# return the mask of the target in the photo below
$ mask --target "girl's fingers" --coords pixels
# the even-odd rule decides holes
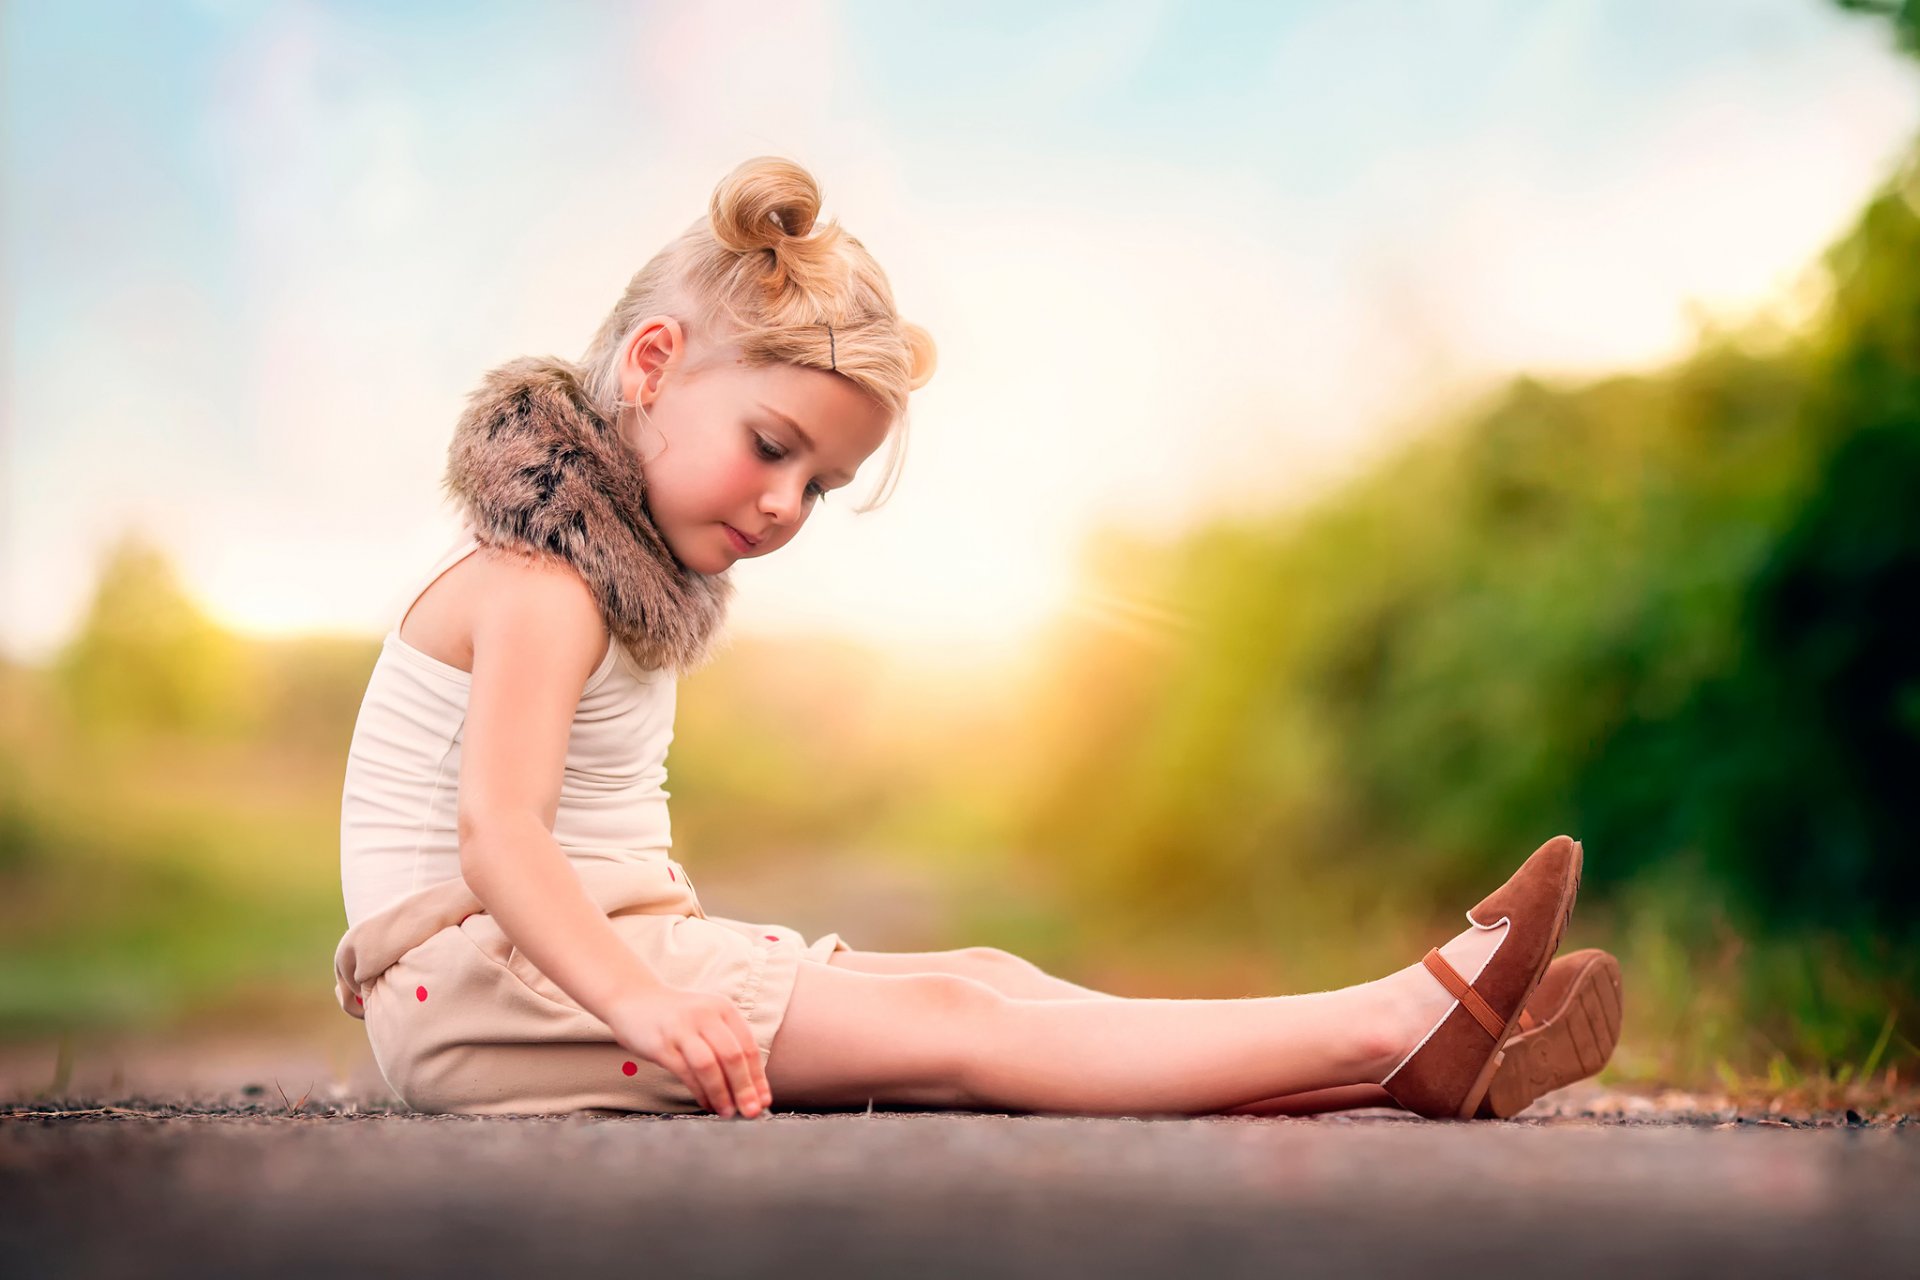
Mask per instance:
[[[696,1073],[689,1064],[684,1054],[669,1043],[662,1054],[661,1063],[674,1073],[687,1087],[693,1095],[697,1105],[704,1110],[713,1110]]]
[[[731,1092],[727,1084],[726,1075],[710,1046],[696,1032],[685,1040],[682,1051],[697,1074],[710,1099],[709,1108],[722,1115],[732,1115]]]
[[[759,1047],[745,1018],[737,1008],[731,1008],[729,1020],[744,1052],[748,1073],[749,1095],[755,1099],[763,1110],[771,1105],[771,1091],[760,1055]]]
[[[723,1026],[713,1029],[709,1040],[717,1051],[726,1074],[731,1097],[736,1108],[743,1113],[751,1107],[757,1113],[760,1105],[760,1088],[754,1077],[758,1062],[757,1047],[752,1046],[751,1037],[743,1037],[735,1027],[736,1017],[723,1019]]]
[[[737,1007],[729,1002],[718,1008],[709,1007],[704,1017],[692,1019],[692,1028],[674,1032],[661,1045],[656,1061],[680,1079],[701,1109],[724,1116],[764,1114],[772,1105],[771,1090],[751,1027]]]

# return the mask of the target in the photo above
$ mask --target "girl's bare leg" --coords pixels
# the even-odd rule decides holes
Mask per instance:
[[[976,946],[929,952],[882,952],[857,950],[833,952],[828,962],[863,972],[884,974],[945,973],[973,978],[1009,996],[1027,999],[1120,999],[1124,998],[1082,986],[1048,973],[1024,958],[997,947]],[[1397,1108],[1398,1104],[1377,1084],[1360,1084],[1277,1096],[1223,1109],[1222,1113],[1260,1116],[1313,1114],[1366,1107]]]
[[[803,965],[767,1067],[776,1105],[854,1105],[864,1101],[1084,1114],[1205,1113],[1309,1091],[1379,1082],[1450,1007],[1453,998],[1420,964],[1383,978],[1337,991],[1254,999],[1014,998],[973,977],[941,972],[871,973],[836,963]],[[1470,929],[1440,949],[1469,980],[1477,975],[1505,930]]]
[[[1123,998],[1079,985],[1048,973],[1018,955],[996,947],[976,946],[940,951],[913,952],[843,951],[830,953],[829,964],[868,973],[897,975],[921,973],[947,973],[971,978],[1012,997],[1026,999],[1119,999]]]

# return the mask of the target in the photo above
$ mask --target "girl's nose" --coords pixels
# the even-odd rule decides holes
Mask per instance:
[[[803,490],[791,491],[777,490],[768,492],[763,498],[763,512],[773,521],[782,525],[791,525],[797,521],[804,501]]]

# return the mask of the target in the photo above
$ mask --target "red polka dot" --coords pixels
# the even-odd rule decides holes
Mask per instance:
[[[360,995],[356,994],[355,999],[357,1004],[364,1004],[364,999]]]
[[[622,1066],[623,1073],[628,1076],[634,1076],[637,1072],[637,1065],[632,1061],[625,1061]]]
[[[677,880],[677,875],[673,867],[669,865],[669,874],[671,879]]]
[[[768,940],[779,941],[778,935],[768,934],[763,936]]]
[[[416,996],[419,1001],[423,1002],[427,999],[428,995],[427,989],[423,985],[416,988]]]

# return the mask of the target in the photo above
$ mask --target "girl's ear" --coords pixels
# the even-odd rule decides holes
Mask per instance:
[[[622,350],[620,366],[621,398],[626,403],[643,405],[657,396],[667,369],[684,358],[684,331],[678,321],[669,316],[657,315],[646,320],[630,335]]]

